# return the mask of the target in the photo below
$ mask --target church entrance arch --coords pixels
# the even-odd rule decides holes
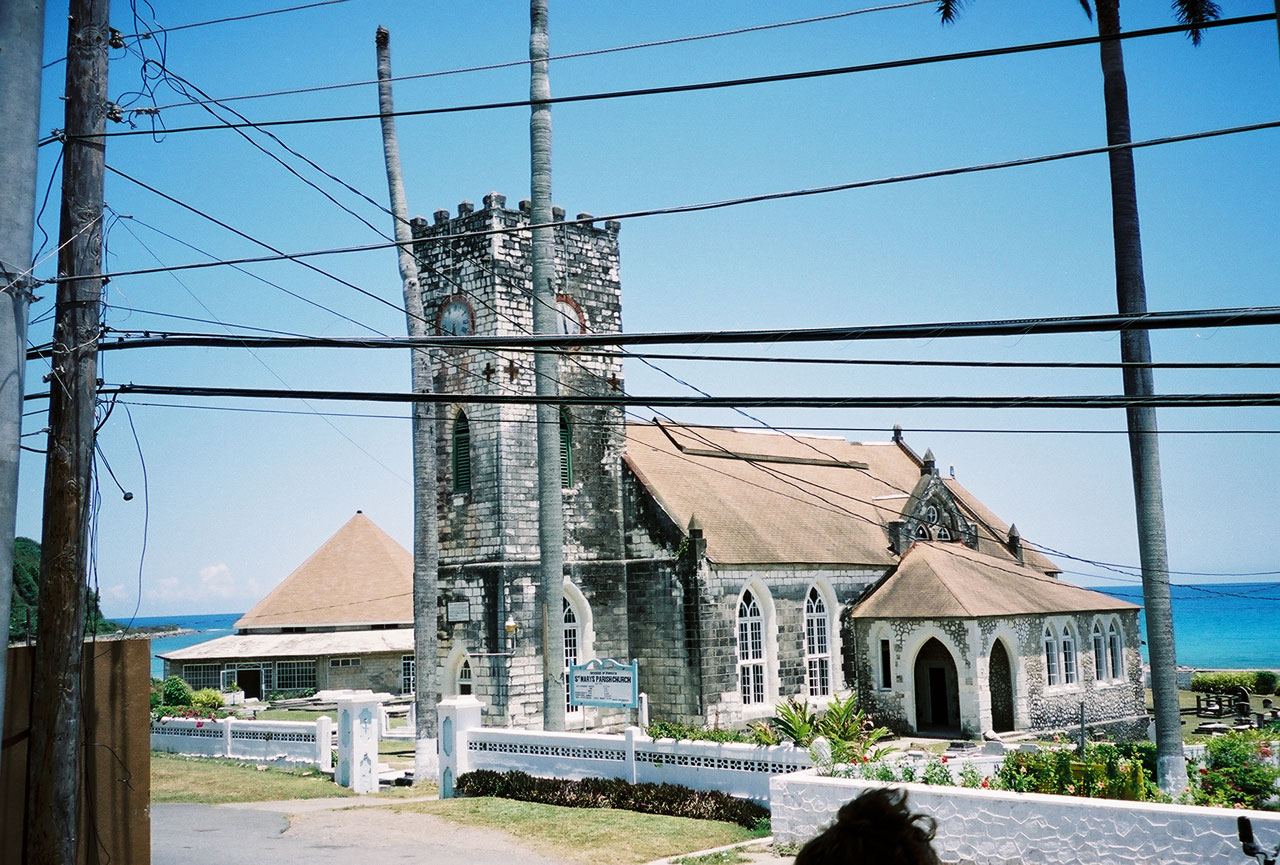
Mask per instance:
[[[991,651],[989,667],[989,688],[993,730],[997,732],[1006,732],[1015,730],[1013,690],[1011,665],[1008,653],[1002,640],[996,640]]]
[[[930,638],[921,649],[917,656],[914,667],[914,678],[916,697],[916,728],[921,731],[952,731],[960,728],[958,678],[955,662],[949,650],[936,638]]]

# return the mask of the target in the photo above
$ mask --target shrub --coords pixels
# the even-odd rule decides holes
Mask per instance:
[[[1221,671],[1219,672],[1203,672],[1193,674],[1191,681],[1191,691],[1205,693],[1224,693],[1237,688],[1252,689],[1256,683],[1256,673],[1241,671]]]
[[[1280,675],[1272,671],[1267,670],[1265,671],[1258,671],[1254,674],[1255,678],[1255,683],[1251,692],[1262,695],[1271,695],[1277,693],[1277,687],[1280,686]]]
[[[1276,794],[1276,784],[1280,779],[1280,770],[1264,760],[1270,756],[1271,744],[1254,732],[1232,732],[1211,739],[1206,745],[1206,764],[1193,774],[1192,801],[1201,804],[1260,809],[1270,807],[1269,803]]]
[[[192,690],[188,683],[179,676],[172,675],[165,679],[162,686],[163,704],[170,706],[190,706],[192,699]]]
[[[754,830],[770,817],[768,809],[748,800],[738,799],[717,791],[697,791],[680,785],[643,783],[634,785],[621,779],[605,779],[591,778],[579,780],[540,778],[516,771],[501,773],[488,770],[477,770],[459,776],[454,789],[463,796],[490,796],[571,807],[611,808],[663,815],[715,820],[734,823]]]
[[[745,742],[752,740],[741,731],[727,729],[700,727],[684,723],[655,720],[645,730],[647,736],[656,739],[664,738],[724,742]],[[777,744],[775,743],[756,743],[760,744]]]
[[[219,709],[223,707],[224,703],[224,699],[221,692],[214,689],[207,688],[194,692],[191,696],[191,706],[204,709]]]

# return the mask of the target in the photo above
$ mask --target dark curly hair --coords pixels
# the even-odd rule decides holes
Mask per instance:
[[[835,824],[805,844],[796,856],[795,865],[924,865],[938,865],[939,860],[931,845],[935,832],[935,820],[925,815],[911,813],[906,806],[907,793],[895,788],[876,788],[867,791],[841,807]]]

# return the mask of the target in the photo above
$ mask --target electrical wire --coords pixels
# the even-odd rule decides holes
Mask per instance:
[[[942,177],[1019,167],[1054,161],[1235,134],[1280,128],[1280,120],[1260,123],[1075,150],[1037,156],[936,170],[780,192],[768,193],[694,204],[655,208],[510,228],[490,229],[451,235],[440,235],[417,238],[414,243],[436,243],[474,237],[520,234],[538,229],[667,215],[685,214],[773,201]],[[373,251],[397,247],[398,243],[392,242],[358,245],[227,260],[220,262],[179,265],[167,269],[194,269],[233,264],[244,264]],[[110,278],[161,272],[156,269],[136,269],[103,274]],[[53,278],[43,282],[55,283],[68,278]]]
[[[822,23],[869,13],[898,10],[923,5],[933,5],[937,0],[911,0],[907,2],[876,6],[782,22],[742,27],[704,34],[664,39],[607,48],[593,49],[545,57],[545,62],[584,58],[656,47],[662,47],[815,23]],[[220,98],[219,102],[226,102],[307,94],[376,85],[380,82],[376,79],[250,94]],[[481,65],[397,76],[393,76],[388,80],[395,82],[430,79],[440,77],[526,66],[533,62],[527,58]],[[185,102],[160,107],[160,110],[186,106]]]
[[[1034,429],[956,428],[942,427],[904,429],[904,433],[934,434],[1031,435],[1127,435],[1127,429]],[[292,410],[206,404],[145,402],[120,400],[121,404],[133,406],[284,415],[310,415],[314,413]],[[1158,435],[1279,435],[1280,429],[1179,429],[1171,430],[1162,428]],[[880,427],[821,426],[789,425],[785,429],[795,432],[888,432]],[[364,412],[322,412],[328,416],[366,419],[409,420],[409,414],[379,414]],[[612,424],[590,422],[575,418],[575,423],[602,430],[609,428]],[[536,419],[503,418],[500,422],[512,424],[538,424]],[[496,419],[468,418],[472,423],[499,422]],[[43,414],[43,410],[35,410],[24,413],[24,417]]]
[[[151,348],[159,345],[212,347],[243,344],[258,347],[293,348],[301,347],[386,348],[432,347],[518,349],[610,345],[783,343],[958,338],[1177,329],[1204,327],[1236,327],[1280,324],[1280,306],[1217,309],[1198,309],[1153,312],[914,324],[755,330],[691,331],[656,333],[592,333],[575,335],[555,334],[358,338],[175,336],[113,344],[113,350]]]
[[[703,91],[829,77],[1015,54],[1188,32],[1192,27],[1180,24],[1130,31],[1113,35],[1084,37],[846,66],[704,82],[562,96],[537,101],[538,105],[555,105]],[[359,121],[382,120],[382,114],[352,114],[255,122],[250,124],[191,125],[167,130],[170,134],[221,130],[250,126],[257,128]],[[532,107],[533,100],[506,101],[424,109],[410,109],[391,112],[390,117],[414,117]],[[1217,20],[1198,26],[1207,29],[1273,21],[1277,18],[1275,12]],[[139,130],[100,133],[77,137],[94,140],[151,133]]]
[[[589,406],[634,406],[696,408],[888,408],[1110,409],[1127,408],[1135,406],[1177,408],[1265,407],[1280,406],[1280,393],[1226,393],[1204,394],[972,396],[865,396],[859,397],[733,396],[727,397],[623,396],[601,395],[541,397],[529,395],[490,395],[443,393],[420,394],[400,392],[259,389],[255,388],[175,386],[130,383],[106,386],[99,392],[166,396],[221,397],[350,401],[355,402]],[[49,398],[47,393],[25,395],[26,400]]]

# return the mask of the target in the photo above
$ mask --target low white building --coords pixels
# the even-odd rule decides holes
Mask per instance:
[[[236,623],[234,634],[159,655],[164,661],[165,675],[181,675],[193,688],[229,688],[233,682],[249,698],[305,693],[317,690],[366,689],[376,692],[410,693],[414,686],[414,654],[412,598],[412,555],[360,511]]]

